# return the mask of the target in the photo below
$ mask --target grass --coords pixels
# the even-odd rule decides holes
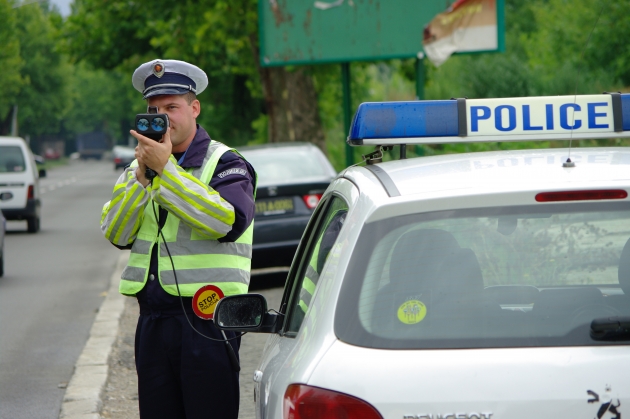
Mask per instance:
[[[37,165],[38,169],[47,169],[45,170],[51,169],[57,167],[69,165],[68,164],[71,158],[67,157],[61,157],[61,158],[54,160],[45,160],[44,164],[42,165]]]

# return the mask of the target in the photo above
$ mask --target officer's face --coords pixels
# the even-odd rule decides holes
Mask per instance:
[[[189,105],[183,95],[160,95],[158,96],[150,97],[147,101],[148,106],[154,106],[158,107],[158,113],[164,113],[168,115],[171,128],[171,141],[173,145],[173,152],[184,152],[192,140],[196,132],[196,118],[200,112],[200,104],[198,100],[195,100]]]

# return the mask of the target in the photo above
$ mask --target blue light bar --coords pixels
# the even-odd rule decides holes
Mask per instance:
[[[458,136],[458,117],[457,102],[453,100],[398,102],[366,103],[360,104],[352,125],[350,138],[389,138],[393,137]]]
[[[630,137],[630,94],[611,93],[596,95],[559,96],[482,99],[461,99],[430,101],[386,102],[364,103],[360,105],[354,117],[347,142],[352,145],[380,145],[479,142],[570,139]]]

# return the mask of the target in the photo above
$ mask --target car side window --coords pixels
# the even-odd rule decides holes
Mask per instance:
[[[289,322],[286,332],[297,332],[303,320],[319,282],[319,278],[332,248],[336,241],[348,211],[348,206],[342,198],[333,197],[318,218],[316,227],[311,230],[312,234],[306,248],[299,258],[299,265],[288,310]]]

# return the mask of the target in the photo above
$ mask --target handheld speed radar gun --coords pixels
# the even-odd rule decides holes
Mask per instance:
[[[135,128],[137,132],[156,141],[161,141],[169,126],[169,117],[165,114],[159,114],[156,107],[149,107],[149,113],[136,115],[135,122]],[[157,174],[155,171],[147,167],[145,175],[149,180],[153,179]]]

